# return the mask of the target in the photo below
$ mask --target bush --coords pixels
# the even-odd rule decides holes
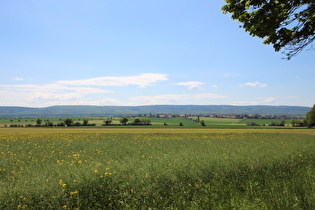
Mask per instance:
[[[11,124],[10,127],[23,127],[23,125]]]
[[[64,123],[68,126],[74,125],[73,124],[73,120],[70,118],[68,118],[64,120]]]
[[[280,122],[273,122],[270,124],[268,125],[271,126],[284,126],[285,124],[285,120],[281,120]]]
[[[83,122],[83,126],[88,126],[88,119],[84,119]]]
[[[58,122],[56,126],[65,126],[65,123],[63,122],[59,122],[59,124]]]
[[[79,122],[75,122],[74,125],[75,126],[81,126],[83,125]]]
[[[113,122],[111,121],[113,120],[109,119],[105,121],[104,120],[105,125],[109,125]]]
[[[121,119],[120,118],[120,123],[123,123],[121,124],[126,125],[128,121],[129,120],[125,117]]]
[[[294,119],[291,121],[292,127],[303,127],[307,126],[307,122],[306,124],[305,120],[298,120]]]
[[[249,126],[259,126],[261,125],[255,122],[251,121],[252,122],[247,122],[246,125]]]

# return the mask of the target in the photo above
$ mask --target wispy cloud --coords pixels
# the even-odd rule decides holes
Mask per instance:
[[[0,88],[8,90],[16,91],[21,92],[46,92],[50,93],[65,92],[73,91],[83,93],[110,93],[111,91],[106,90],[98,88],[82,87],[69,87],[64,85],[56,84],[35,85],[33,84],[27,84],[25,85],[0,85]]]
[[[189,90],[203,90],[200,85],[204,84],[205,83],[194,81],[191,81],[187,82],[183,82],[175,84],[178,85],[187,86]]]
[[[5,106],[9,105],[26,106],[38,107],[56,105],[62,105],[67,104],[71,105],[82,104],[86,104],[103,105],[103,101],[96,99],[96,96],[101,97],[107,93],[111,93],[111,91],[106,90],[98,88],[82,87],[71,87],[59,84],[49,84],[41,85],[29,84],[27,85],[0,85],[0,97],[4,100],[1,100],[0,105]]]
[[[211,85],[212,88],[218,89],[219,87],[216,85]]]
[[[132,97],[128,99],[129,101],[134,102],[138,104],[148,105],[167,104],[172,104],[178,102],[186,102],[187,105],[188,104],[196,104],[200,103],[200,100],[207,99],[219,99],[226,98],[226,96],[208,93],[204,93],[206,94],[168,94],[164,95],[148,96],[140,96]]]
[[[264,98],[263,101],[267,103],[271,103],[275,101],[277,99],[274,97],[266,97],[268,98]]]
[[[256,105],[260,104],[256,101],[234,101],[230,104],[233,105],[238,105],[236,106],[243,105]]]
[[[255,82],[249,82],[242,84],[241,83],[241,87],[245,86],[256,87],[267,87],[268,85],[257,81]]]
[[[107,93],[112,93],[112,91],[101,88],[103,86],[124,86],[133,85],[141,87],[145,87],[155,85],[158,81],[163,81],[168,79],[166,75],[162,74],[147,73],[134,76],[124,77],[101,77],[83,80],[74,80],[66,81],[64,80],[49,84],[24,84],[0,85],[0,97],[5,100],[0,100],[0,105],[7,105],[30,106],[37,107],[66,104],[73,105],[85,104],[96,105],[124,105],[126,103],[116,99],[107,97]]]
[[[25,78],[16,77],[12,79],[18,81],[23,81],[24,79]]]
[[[164,81],[168,80],[167,76],[165,74],[153,73],[146,73],[142,74],[133,76],[113,77],[98,77],[89,79],[77,80],[63,80],[57,81],[57,83],[66,85],[77,86],[122,86],[135,85],[143,88],[149,86],[151,86],[160,81]]]
[[[231,73],[226,73],[222,76],[225,77],[239,77],[240,75],[241,74]]]

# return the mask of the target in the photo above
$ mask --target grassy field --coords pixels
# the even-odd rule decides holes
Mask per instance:
[[[273,122],[279,122],[282,120],[264,119],[236,119],[220,118],[200,117],[200,120],[204,120],[206,126],[202,126],[198,123],[189,119],[179,117],[175,118],[150,118],[152,126],[145,126],[151,128],[179,128],[179,124],[181,123],[184,125],[180,128],[242,128],[249,128],[245,123],[251,122],[255,122],[259,124],[264,124],[267,126]],[[0,119],[0,127],[10,126],[12,124],[21,125],[26,126],[24,125],[31,124],[36,125],[37,118],[28,118],[26,119]],[[101,127],[104,123],[103,121],[108,119],[105,117],[89,117],[85,118],[79,117],[72,118],[74,122],[83,122],[83,119],[88,119],[89,123],[96,124],[96,126]],[[64,121],[65,118],[42,118],[43,122],[41,123],[44,124],[48,121],[56,124]],[[117,117],[112,119],[112,124],[120,124],[119,120],[122,119]],[[291,127],[291,120],[285,120],[285,127]],[[132,122],[137,118],[129,118],[128,124]],[[136,128],[140,126],[132,126]],[[103,126],[103,128],[108,128],[108,126],[106,127]],[[125,126],[117,126],[120,127],[127,127]],[[191,119],[198,119],[195,117]],[[165,122],[167,125],[166,127],[164,124]]]
[[[266,126],[274,122],[279,122],[282,120],[280,119],[243,119],[236,123],[240,124],[244,124],[243,125],[247,123],[254,122],[258,124],[265,124]],[[285,125],[287,126],[291,126],[291,123],[292,119],[287,119],[289,120],[285,120]]]
[[[60,128],[0,128],[0,209],[13,209],[17,208],[34,209],[224,209],[315,209],[315,129],[212,129],[152,128],[140,129]]]
[[[185,118],[178,117],[176,118],[148,118],[151,120],[151,124],[153,124],[149,127],[158,128],[179,128],[179,124],[181,123],[183,124],[182,128],[196,128],[200,127],[201,128],[202,126],[196,122],[193,121]],[[24,126],[28,124],[31,124],[36,125],[36,122],[37,118],[29,118],[27,119],[4,119],[0,120],[0,127],[4,127],[5,125],[9,126],[11,124],[23,125]],[[81,118],[76,117],[72,118],[74,122],[81,122],[82,124],[83,119],[88,119],[89,123],[94,123],[97,125],[95,126],[100,126],[105,123],[103,121],[108,119],[105,117],[93,117]],[[209,121],[211,125],[221,126],[222,125],[231,125],[231,122],[234,122],[235,120],[228,119],[224,119],[223,123],[222,119],[216,118],[212,118]],[[63,122],[65,118],[42,118],[43,121],[42,124],[45,124],[46,121],[52,122],[55,124],[60,123],[58,122]],[[112,119],[112,124],[120,124],[120,119],[122,118],[115,117],[110,119]],[[131,123],[137,118],[135,117],[131,118],[128,118],[128,123]],[[165,122],[167,125],[166,127],[164,124]],[[118,126],[121,127],[127,127],[125,126]]]

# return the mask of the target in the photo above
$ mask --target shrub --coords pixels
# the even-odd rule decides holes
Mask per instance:
[[[56,126],[65,126],[65,123],[63,122],[59,122],[59,124],[58,122]]]
[[[70,118],[66,118],[64,121],[64,123],[68,126],[74,125],[73,124],[73,120]]]
[[[74,126],[81,126],[82,124],[80,122],[76,122],[74,123]],[[83,124],[84,125],[84,124]]]

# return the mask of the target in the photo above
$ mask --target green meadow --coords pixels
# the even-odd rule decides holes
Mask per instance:
[[[255,122],[259,124],[267,126],[273,122],[279,122],[282,120],[272,119],[238,119],[220,118],[200,117],[200,120],[204,120],[206,126],[201,126],[198,122],[194,121],[197,117],[188,118],[188,119],[180,117],[172,118],[152,118],[140,117],[143,119],[150,119],[152,125],[144,127],[149,128],[204,128],[202,129],[209,128],[250,128],[254,127],[245,125],[249,122]],[[107,128],[111,128],[115,127],[122,128],[128,127],[139,128],[139,126],[117,126],[121,118],[117,117],[109,118],[112,120],[112,124],[117,124],[114,126],[102,126],[106,120],[110,119],[106,117],[72,117],[74,123],[78,122],[82,123],[84,119],[87,119],[89,123],[94,124],[98,127]],[[39,118],[31,118],[19,119],[14,118],[10,119],[0,119],[0,127],[10,126],[11,124],[16,125],[21,125],[25,126],[29,124],[36,125],[36,120]],[[55,125],[58,123],[62,122],[67,118],[58,117],[53,118],[41,118],[44,125],[47,122],[51,122]],[[285,127],[291,127],[291,120],[285,120]],[[128,123],[132,123],[137,117],[128,117]],[[183,126],[178,126],[181,122]],[[260,128],[263,126],[259,126]]]
[[[0,128],[0,209],[142,209],[315,209],[315,129],[254,129],[162,128],[120,128],[83,128]],[[177,122],[168,121],[170,125]],[[205,124],[211,125],[210,121]]]

